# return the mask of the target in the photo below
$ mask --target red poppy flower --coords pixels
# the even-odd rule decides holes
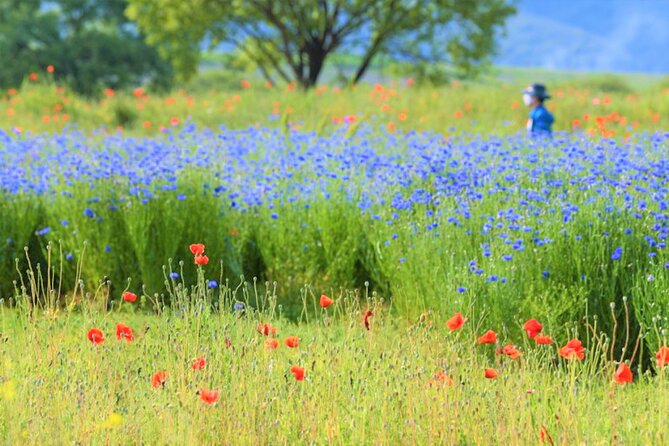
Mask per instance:
[[[452,379],[443,371],[438,371],[427,383],[432,387],[442,387],[444,386],[449,387],[453,385]]]
[[[552,343],[552,339],[550,336],[544,335],[538,335],[534,337],[536,344],[543,345],[548,345]]]
[[[195,264],[200,265],[207,265],[209,261],[208,257],[205,255],[196,255],[194,258],[194,260]]]
[[[104,335],[101,330],[100,330],[96,328],[92,328],[87,332],[87,337],[90,342],[94,344],[100,344],[104,342]]]
[[[618,367],[614,375],[614,380],[617,384],[621,384],[630,383],[633,381],[633,375],[631,370],[623,361]]]
[[[164,387],[167,377],[167,372],[165,371],[158,371],[152,376],[151,380],[151,384],[153,388],[155,388]]]
[[[580,360],[584,360],[584,349],[580,340],[574,339],[569,341],[566,345],[558,350],[560,355],[565,358],[570,360],[576,358]]]
[[[56,68],[52,65],[48,65],[46,68],[46,71],[49,73],[54,73],[55,69]]]
[[[489,379],[493,379],[498,376],[498,374],[495,369],[490,368],[486,368],[484,372],[484,374],[485,378]]]
[[[368,309],[365,313],[363,317],[363,321],[366,329],[369,330],[370,330],[370,322],[369,320],[373,315],[372,311]]]
[[[204,402],[208,404],[212,404],[218,401],[219,397],[219,391],[217,390],[209,390],[202,388],[199,392],[200,399]]]
[[[179,125],[180,121],[178,117],[171,117],[169,121],[170,125],[175,126]]]
[[[192,365],[192,370],[199,370],[204,369],[206,365],[206,361],[204,357],[197,357],[194,361]]]
[[[461,312],[456,312],[451,318],[446,321],[446,325],[449,330],[453,331],[457,330],[463,326],[467,319],[462,316]]]
[[[205,250],[205,248],[204,244],[191,244],[189,247],[191,252],[194,256],[203,255]]]
[[[266,348],[270,349],[274,349],[278,348],[279,344],[278,339],[274,338],[269,338],[265,340],[265,344]]]
[[[524,326],[523,326],[525,330],[530,338],[534,338],[541,332],[542,328],[543,328],[541,323],[540,323],[535,319],[533,318],[525,322]]]
[[[29,80],[34,82],[38,80],[38,76],[37,73],[33,73],[35,72],[29,74]]]
[[[332,299],[325,295],[321,295],[320,300],[320,305],[322,308],[326,308],[333,304],[334,302]]]
[[[511,345],[507,345],[503,347],[502,352],[503,354],[507,355],[510,359],[514,359],[514,360],[520,357],[521,353],[520,352],[515,346]]]
[[[669,364],[669,347],[665,346],[662,346],[656,354],[655,356],[657,360],[657,366],[661,368],[668,364]]]
[[[288,336],[284,341],[285,345],[291,348],[297,348],[299,345],[299,338],[296,336]]]
[[[277,329],[268,323],[262,323],[258,325],[257,330],[259,333],[265,336],[273,335],[277,333]]]
[[[118,323],[116,329],[116,336],[117,340],[122,340],[124,339],[129,342],[133,341],[134,338],[132,329],[128,326],[122,323]]]
[[[480,344],[491,344],[495,343],[497,339],[497,333],[491,330],[488,330],[488,331],[477,339],[477,343]]]
[[[123,300],[127,302],[134,302],[137,300],[137,296],[134,293],[126,291],[122,295]]]
[[[304,368],[297,365],[293,365],[290,370],[290,372],[294,375],[296,380],[299,381],[303,381],[305,376],[305,370]]]

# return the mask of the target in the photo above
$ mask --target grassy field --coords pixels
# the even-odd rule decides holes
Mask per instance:
[[[174,287],[171,306],[157,307],[154,316],[138,310],[145,297],[131,303],[102,289],[86,297],[77,294],[66,308],[32,304],[34,295],[19,295],[17,310],[2,304],[2,367],[0,371],[0,400],[8,416],[0,420],[0,433],[8,444],[139,444],[550,444],[661,444],[666,436],[669,408],[665,401],[669,386],[666,367],[625,380],[610,349],[611,339],[592,326],[579,335],[558,326],[544,326],[540,334],[511,335],[505,326],[491,326],[486,318],[466,319],[459,324],[428,311],[413,321],[398,319],[375,296],[344,293],[333,295],[332,304],[321,309],[319,296],[305,292],[301,318],[292,322],[282,318],[273,292],[258,296],[251,287],[210,289],[206,285],[209,267],[200,268],[193,287]],[[563,347],[576,336],[583,340],[583,358]],[[498,332],[497,339],[487,344],[478,339],[489,329]],[[633,339],[625,339],[633,356],[640,354]],[[553,337],[551,344],[537,344],[540,335]],[[221,299],[217,312],[211,310],[216,293]],[[93,328],[102,332],[92,337]]]
[[[348,89],[324,86],[310,92],[236,79],[224,89],[216,70],[202,76],[197,87],[164,95],[104,90],[100,101],[75,97],[42,75],[0,99],[0,344],[0,402],[6,406],[0,433],[8,444],[209,444],[661,444],[667,433],[667,348],[669,261],[665,240],[669,235],[669,134],[664,132],[669,114],[669,88],[659,79],[565,76],[550,82],[557,123],[553,139],[530,139],[523,133],[526,114],[519,93],[530,73],[504,70],[510,78],[427,88],[409,79]],[[539,338],[524,325],[534,317],[544,324]],[[193,242],[206,244],[206,257],[193,257]],[[476,341],[490,329],[498,334],[490,344]],[[324,310],[319,296],[329,295],[335,303]],[[467,319],[460,328],[451,319],[458,311]]]
[[[353,122],[361,122],[390,131],[427,130],[438,132],[446,137],[461,134],[513,134],[524,128],[528,113],[522,103],[520,92],[531,79],[546,80],[553,97],[547,105],[556,114],[556,130],[584,131],[593,135],[609,137],[628,137],[636,133],[662,129],[669,115],[669,85],[666,80],[639,76],[583,75],[572,73],[551,74],[539,71],[500,69],[495,76],[475,83],[453,82],[448,86],[436,87],[416,85],[410,77],[382,84],[364,84],[351,88],[323,85],[306,94],[292,85],[271,86],[256,79],[233,79],[217,70],[206,71],[194,82],[171,94],[152,95],[140,88],[130,92],[101,91],[101,101],[82,99],[51,83],[47,73],[39,74],[36,81],[26,80],[23,89],[7,91],[0,103],[2,128],[31,132],[60,131],[67,126],[89,131],[102,128],[111,133],[119,131],[132,134],[153,135],[165,129],[182,128],[185,123],[216,129],[223,125],[229,128],[245,128],[250,125],[317,131],[324,134]]]

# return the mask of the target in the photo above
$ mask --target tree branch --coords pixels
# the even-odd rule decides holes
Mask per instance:
[[[280,53],[278,46],[271,38],[262,36],[260,30],[252,24],[248,24],[251,29],[246,28],[243,23],[240,25],[250,37],[256,41],[258,48],[265,56],[279,76],[288,83],[290,83],[290,79],[281,66],[274,54],[276,53]],[[272,49],[267,49],[265,45],[272,47],[277,51],[272,51]]]

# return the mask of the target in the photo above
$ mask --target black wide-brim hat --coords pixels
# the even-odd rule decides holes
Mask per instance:
[[[527,87],[523,92],[525,94],[529,94],[536,97],[540,99],[548,99],[552,97],[547,93],[545,85],[541,84],[532,84]]]

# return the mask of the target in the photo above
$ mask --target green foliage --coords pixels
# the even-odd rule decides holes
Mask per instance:
[[[128,104],[123,102],[119,102],[115,104],[113,109],[114,117],[114,123],[117,127],[119,126],[125,128],[133,128],[138,118],[138,114],[135,109]]]
[[[49,76],[58,81],[66,84],[76,92],[89,96],[99,95],[104,87],[119,89],[146,83],[157,89],[167,89],[172,81],[172,71],[170,65],[159,58],[157,52],[143,43],[142,38],[124,16],[125,0],[61,0],[49,3],[49,8],[41,8],[44,2],[34,1],[29,5],[22,3],[15,6],[11,2],[0,4],[0,88],[17,87],[28,73],[34,72],[41,76]],[[44,70],[50,64],[56,69],[50,76]]]
[[[58,15],[53,12],[34,13],[39,8],[40,2],[35,0],[26,2],[2,0],[0,4],[0,87],[18,87],[25,76],[32,71],[42,71],[50,61],[48,51],[49,45],[60,40]]]
[[[206,0],[193,3],[176,0],[129,0],[127,13],[147,36],[147,42],[158,47],[171,62],[180,76],[187,79],[196,72],[202,42],[206,39],[213,45],[224,43],[234,46],[246,58],[254,62],[265,78],[273,83],[275,76],[287,82],[295,81],[305,88],[315,86],[325,65],[335,52],[354,50],[361,53],[361,59],[351,79],[356,84],[379,55],[388,54],[400,59],[414,62],[450,64],[461,75],[470,77],[480,72],[489,56],[495,50],[495,41],[506,20],[516,10],[504,0],[432,0],[428,2],[417,2],[410,0],[297,0],[289,2],[266,0],[243,1],[237,0],[220,1]]]
[[[611,93],[622,94],[632,93],[633,90],[627,81],[621,76],[610,74],[602,74],[600,75],[592,75],[587,78],[580,81],[572,81],[571,83],[575,87],[588,88],[594,91],[611,94]]]

